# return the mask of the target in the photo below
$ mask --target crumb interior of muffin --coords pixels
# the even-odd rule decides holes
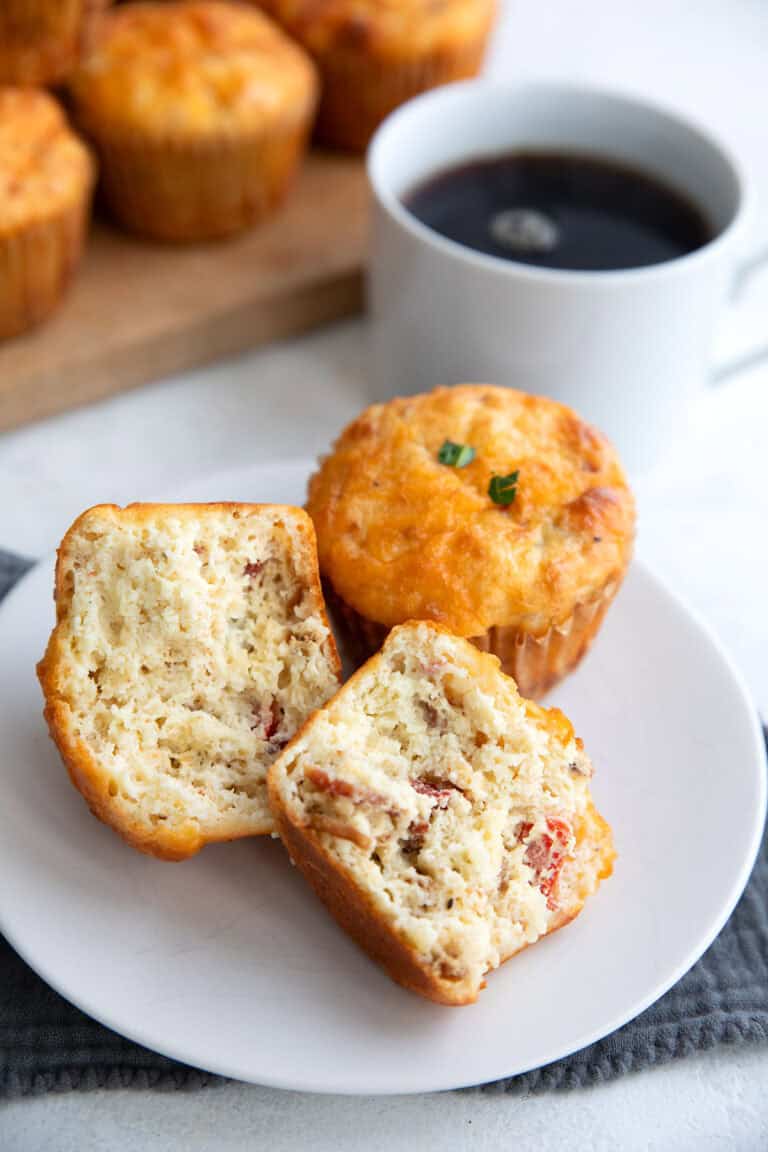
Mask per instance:
[[[479,679],[467,664],[464,642],[420,624],[394,631],[374,672],[362,671],[288,750],[277,768],[290,818],[317,833],[325,849],[360,883],[379,910],[441,980],[477,987],[485,973],[548,930],[567,896],[562,870],[574,856],[577,829],[587,806],[591,764],[573,736],[563,741],[517,693],[512,682],[499,673]]]
[[[271,825],[265,787],[265,771],[304,720],[338,687],[326,628],[289,523],[266,513],[251,515],[230,511],[206,516],[86,520],[67,554],[64,576],[69,604],[62,641],[66,657],[59,688],[71,708],[74,731],[109,773],[109,793],[150,823],[218,822],[222,817]]]

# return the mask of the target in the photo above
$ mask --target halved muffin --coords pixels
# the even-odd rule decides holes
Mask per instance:
[[[383,647],[310,722],[269,769],[269,794],[278,830],[291,856],[337,921],[398,983],[434,1001],[457,1006],[475,1001],[487,973],[522,949],[572,920],[612,867],[614,856],[610,829],[592,804],[589,785],[592,767],[568,720],[557,710],[545,710],[521,698],[512,680],[500,672],[497,660],[433,624],[414,621],[394,629]]]
[[[96,167],[86,147],[71,130],[59,104],[45,92],[19,88],[0,88],[0,339],[15,336],[43,320],[61,301],[80,257],[87,228]]]
[[[122,509],[108,504],[87,510],[66,533],[58,553],[55,591],[57,622],[38,670],[49,728],[75,784],[95,814],[139,850],[172,861],[190,856],[207,843],[274,831],[266,793],[266,769],[309,715],[335,692],[340,680],[339,662],[320,591],[313,528],[304,511],[289,507],[245,504],[135,505]]]
[[[321,141],[332,146],[357,151],[363,150],[380,122],[401,103],[430,88],[476,75],[481,66],[496,10],[496,0],[263,0],[262,5],[302,44],[318,63],[324,84],[316,134]]]
[[[561,403],[505,388],[465,384],[366,408],[344,431],[310,482],[307,506],[316,526],[321,570],[331,600],[358,661],[379,648],[390,627],[409,619],[432,619],[498,656],[525,696],[539,697],[578,664],[594,637],[625,574],[631,556],[635,523],[634,502],[616,453],[606,439]]]
[[[283,200],[302,157],[315,110],[318,85],[312,60],[262,13],[243,4],[201,0],[181,0],[177,3],[136,3],[108,12],[94,22],[86,52],[70,83],[77,119],[100,153],[104,194],[113,214],[126,228],[148,238],[172,242],[190,242],[222,237],[252,226]]]

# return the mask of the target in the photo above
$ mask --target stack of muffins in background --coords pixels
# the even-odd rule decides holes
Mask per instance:
[[[115,222],[142,238],[167,242],[198,242],[231,235],[253,226],[284,198],[315,126],[319,143],[354,151],[363,150],[379,122],[398,104],[425,89],[478,72],[494,17],[495,0],[263,0],[171,0],[110,6],[110,0],[5,0],[0,7],[0,338],[12,337],[42,320],[59,302],[82,251],[98,169],[103,200]],[[89,146],[71,128],[61,104],[41,88],[60,85],[75,126]]]

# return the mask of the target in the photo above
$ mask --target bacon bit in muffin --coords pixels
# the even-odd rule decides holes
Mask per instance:
[[[367,852],[371,849],[373,842],[370,837],[352,825],[336,819],[322,815],[314,815],[309,826],[319,832],[323,832],[336,838],[349,840],[362,850]]]
[[[408,826],[408,837],[400,841],[400,848],[404,855],[414,855],[421,851],[424,844],[425,835],[428,830],[429,826],[428,822],[420,821],[418,822],[414,821]]]
[[[354,796],[356,791],[353,785],[346,781],[336,778],[331,778],[327,773],[320,769],[312,767],[308,767],[305,772],[305,777],[317,790],[335,797],[341,796],[350,798]]]
[[[260,574],[264,566],[263,561],[255,561],[253,562],[248,562],[245,566],[243,573],[244,576],[251,578]]]
[[[269,716],[264,729],[264,735],[266,740],[271,740],[277,731],[282,717],[280,708],[276,701],[273,697],[269,710]]]
[[[524,860],[535,876],[531,883],[536,885],[547,899],[547,907],[552,911],[556,906],[553,894],[563,864],[567,855],[571,832],[569,825],[563,820],[551,818],[546,821],[548,831],[527,844]],[[515,833],[518,842],[525,842],[533,827],[532,823],[524,821],[517,826]]]
[[[267,703],[260,702],[253,705],[252,710],[255,719],[255,723],[251,725],[252,731],[257,731],[264,740],[271,741],[278,729],[282,718],[281,708],[274,697]]]
[[[411,785],[417,793],[427,796],[435,800],[438,808],[443,809],[447,808],[452,793],[461,791],[458,787],[449,781],[440,779],[417,778],[411,781]]]
[[[365,804],[375,807],[387,807],[387,799],[380,794],[368,789],[360,788],[349,782],[337,777],[332,777],[323,770],[310,766],[305,771],[304,775],[306,780],[318,791],[326,794],[334,798],[346,798],[352,800],[356,804]]]

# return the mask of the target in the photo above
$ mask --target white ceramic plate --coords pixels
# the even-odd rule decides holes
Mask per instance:
[[[423,1002],[393,985],[335,926],[289,864],[279,843],[268,839],[207,848],[187,864],[166,864],[138,855],[92,817],[72,787],[45,730],[34,669],[52,624],[52,560],[40,564],[8,597],[0,610],[0,928],[29,963],[63,995],[118,1032],[180,1060],[239,1079],[292,1089],[353,1093],[418,1092],[480,1083],[543,1065],[609,1033],[655,1000],[691,966],[723,925],[745,884],[758,846],[765,809],[765,769],[760,730],[743,684],[710,634],[645,570],[636,563],[587,662],[552,697],[572,718],[596,764],[595,793],[600,808],[613,824],[619,855],[615,872],[573,925],[519,956],[492,976],[477,1005],[451,1010]],[[309,464],[299,462],[197,484],[185,498],[302,501]]]

